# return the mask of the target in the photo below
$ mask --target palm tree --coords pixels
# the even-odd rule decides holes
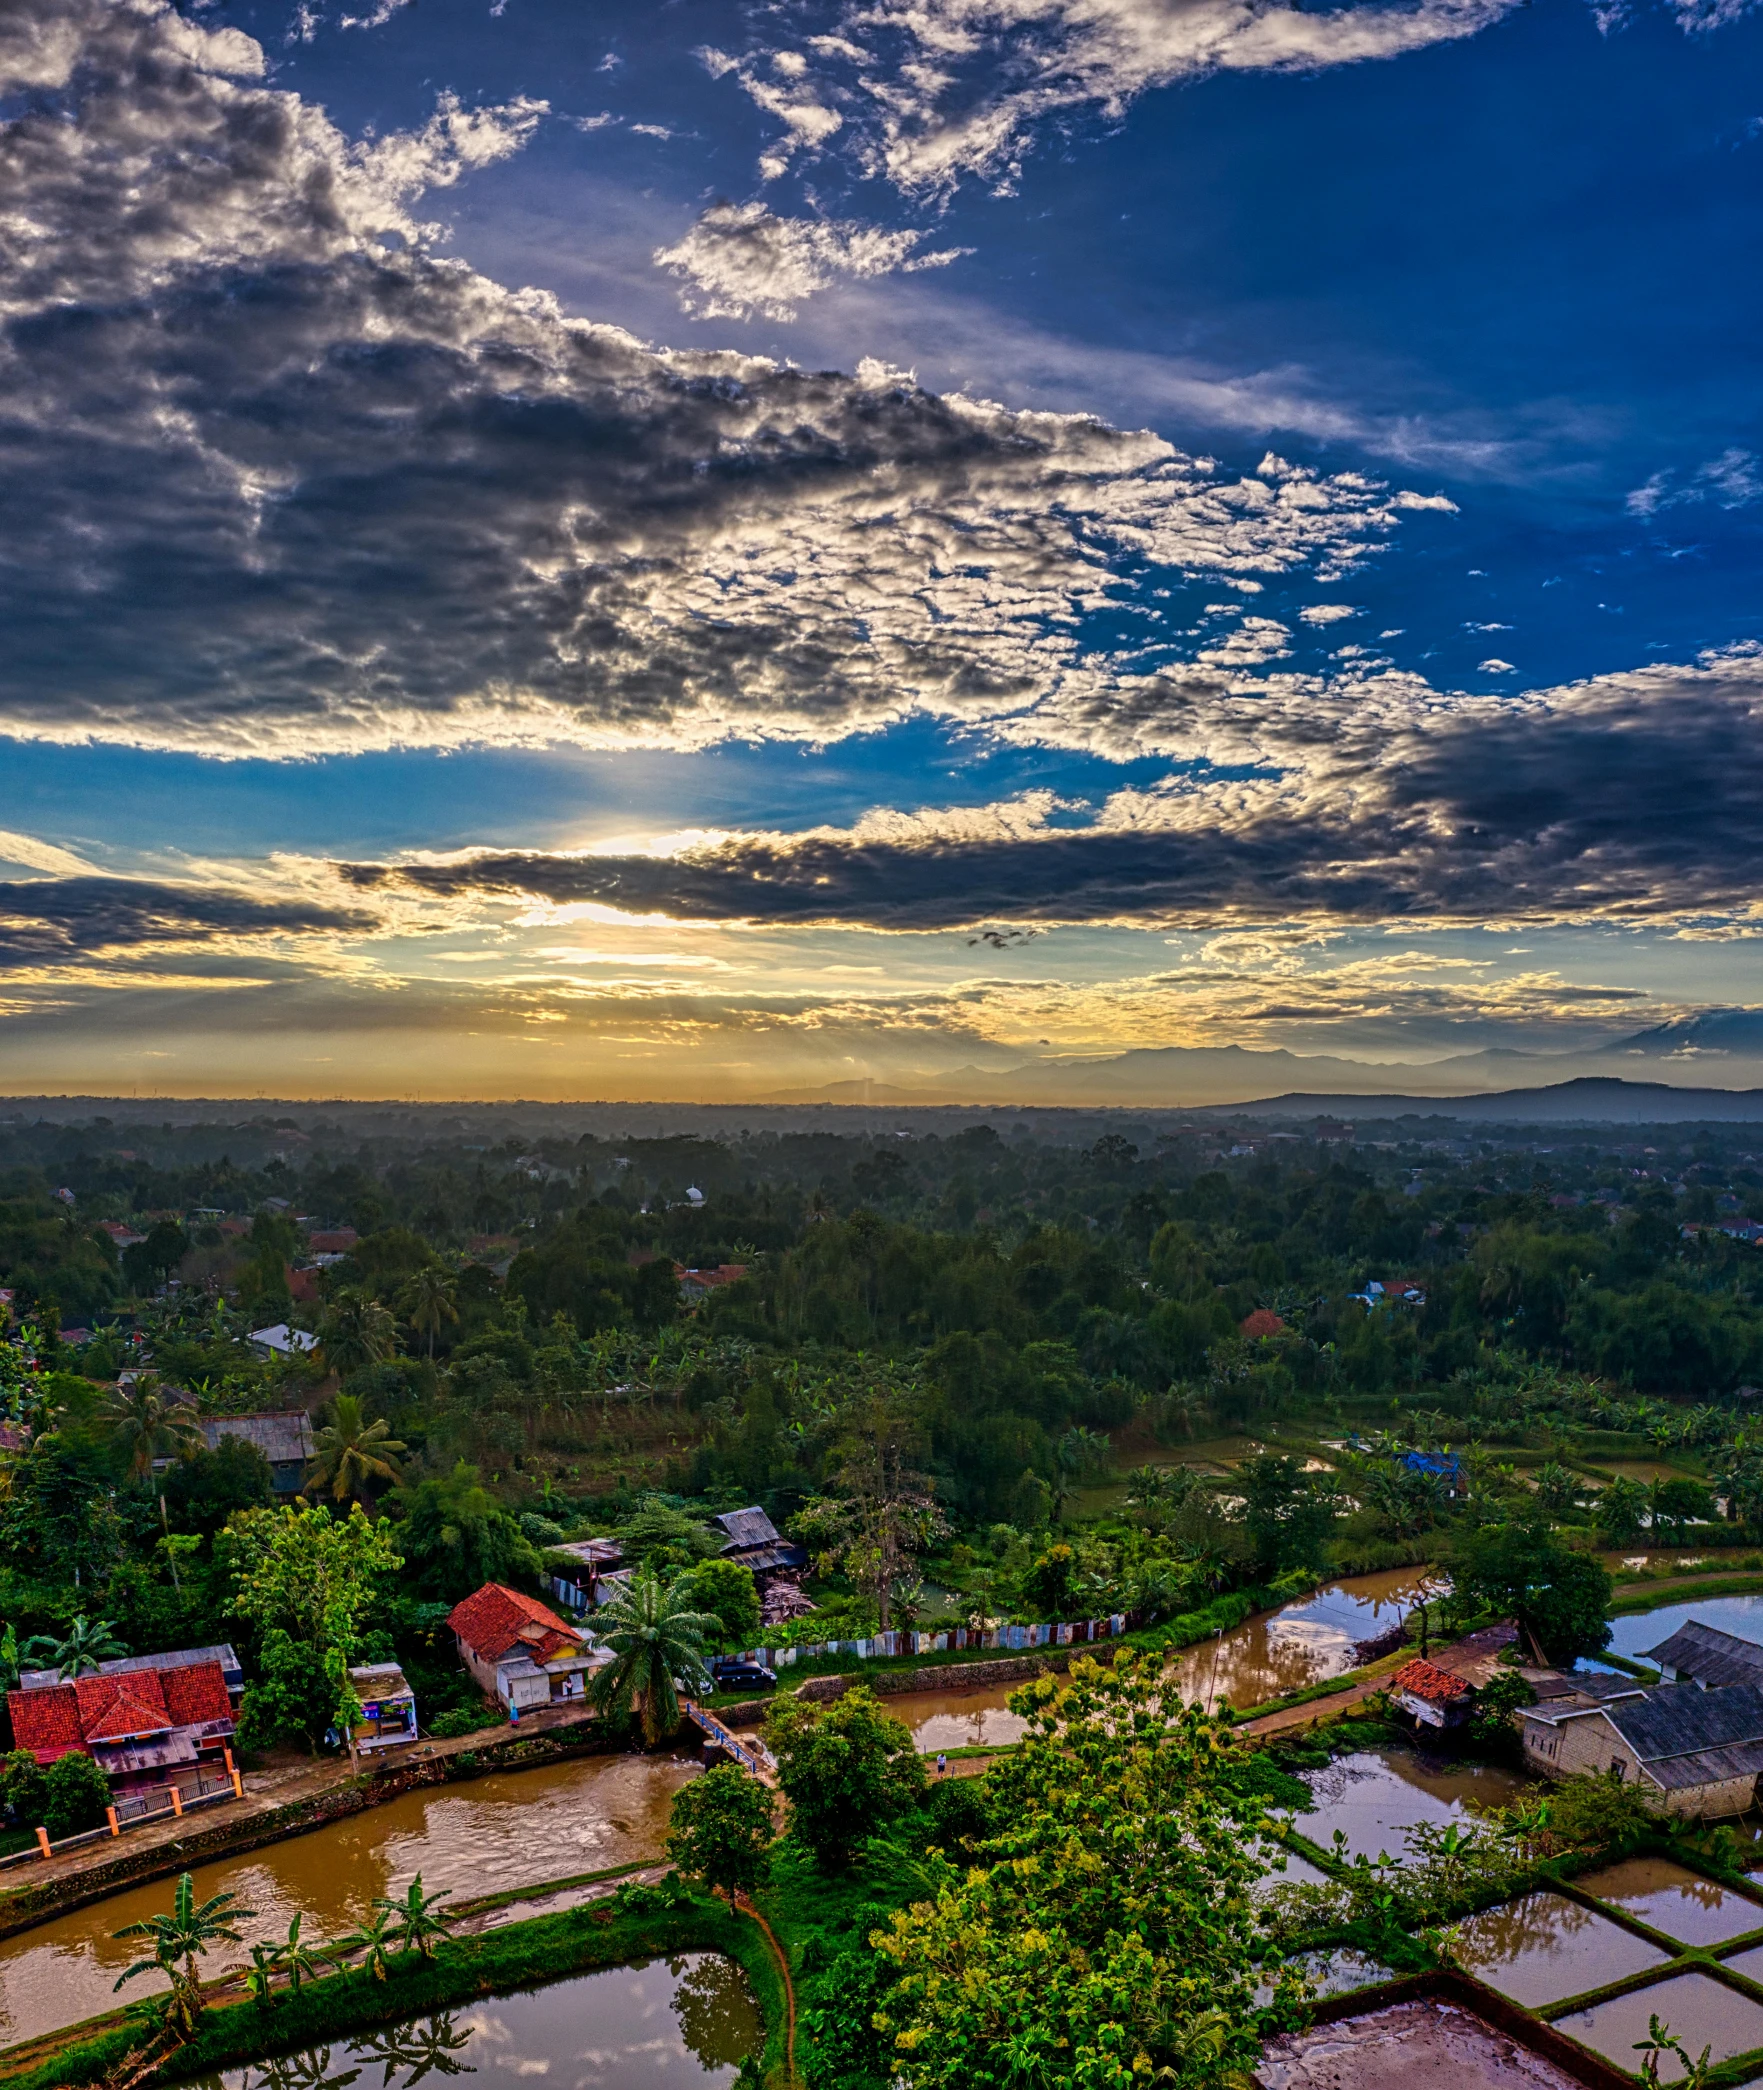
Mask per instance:
[[[426,1334],[428,1359],[432,1362],[439,1332],[445,1323],[458,1323],[459,1316],[453,1277],[441,1265],[430,1264],[415,1272],[403,1290],[406,1316],[417,1333]]]
[[[594,1674],[589,1693],[602,1715],[626,1715],[639,1708],[645,1740],[651,1745],[678,1728],[681,1717],[676,1677],[691,1689],[702,1689],[708,1681],[703,1642],[722,1628],[714,1614],[692,1610],[679,1582],[665,1589],[651,1569],[643,1569],[598,1611],[594,1636],[613,1650],[614,1660]]]
[[[424,1895],[422,1888],[422,1878],[419,1872],[400,1901],[379,1896],[373,1905],[388,1912],[398,1923],[398,1941],[404,1951],[416,1950],[425,1958],[432,1957],[436,1941],[450,1936],[452,1919],[438,1912],[438,1903],[453,1891],[446,1890]]]
[[[204,1448],[196,1407],[180,1395],[170,1398],[156,1374],[143,1373],[134,1378],[126,1390],[113,1394],[104,1412],[112,1440],[126,1455],[130,1479],[142,1483],[150,1479],[155,1461]]]
[[[63,1682],[98,1669],[101,1662],[125,1657],[127,1650],[115,1636],[114,1626],[107,1620],[89,1621],[83,1613],[76,1616],[64,1639],[57,1641],[53,1635],[37,1635],[25,1644],[19,1659],[56,1670]]]
[[[188,1871],[179,1876],[171,1912],[133,1923],[112,1934],[117,1941],[137,1937],[152,1939],[153,1955],[129,1966],[114,1985],[114,1993],[141,1972],[164,1972],[171,1986],[172,2015],[186,2033],[193,2033],[202,2005],[197,1959],[218,1943],[242,1943],[236,1924],[250,1918],[255,1912],[231,1906],[236,1896],[224,1891],[198,1905],[195,1900],[192,1875]]]
[[[341,1376],[384,1361],[395,1353],[397,1334],[395,1318],[382,1303],[356,1288],[338,1294],[320,1328],[322,1359],[327,1371]]]
[[[392,1438],[386,1420],[364,1421],[360,1399],[339,1392],[332,1406],[332,1421],[314,1434],[315,1453],[304,1478],[308,1491],[327,1487],[338,1504],[354,1499],[370,1499],[375,1482],[395,1484],[403,1477],[396,1455],[406,1449],[402,1441]]]

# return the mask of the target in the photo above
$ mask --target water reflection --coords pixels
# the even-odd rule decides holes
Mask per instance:
[[[643,1966],[608,1970],[286,2056],[195,2080],[192,2090],[403,2090],[424,2081],[482,2073],[545,2078],[548,2090],[632,2090],[661,2081],[699,2087],[728,2083],[764,2036],[759,2013],[738,1966],[718,1954],[693,1954]]]
[[[1523,1781],[1502,1767],[1433,1758],[1413,1749],[1393,1748],[1381,1751],[1352,1753],[1304,1776],[1315,1796],[1316,1812],[1298,1817],[1297,1826],[1306,1837],[1327,1849],[1336,1830],[1344,1835],[1347,1856],[1375,1859],[1382,1853],[1399,1860],[1411,1852],[1406,1828],[1421,1823],[1442,1824],[1467,1817],[1470,1803],[1486,1808],[1505,1804],[1523,1788]]]
[[[196,1868],[197,1898],[230,1889],[256,1914],[246,1940],[285,1933],[293,1913],[306,1912],[305,1935],[334,1938],[367,1918],[376,1895],[397,1895],[420,1870],[428,1892],[449,1888],[462,1897],[615,1866],[659,1855],[674,1791],[694,1770],[685,1757],[601,1757],[415,1793],[248,1855]],[[111,1933],[169,1906],[172,1882],[137,1887],[0,1942],[0,2045],[16,2042],[116,2007],[111,1985],[137,1952]],[[209,1972],[240,1959],[236,1948],[222,1947]]]
[[[1538,1892],[1472,1917],[1458,1927],[1458,1958],[1479,1978],[1514,2001],[1531,2008],[1546,2006],[1666,1963],[1669,1955],[1637,1938],[1609,1918],[1593,1912],[1557,1893]]]
[[[1679,1603],[1668,1603],[1647,1612],[1619,1616],[1611,1621],[1610,1651],[1631,1659],[1661,1644],[1692,1618],[1743,1639],[1763,1644],[1763,1595],[1689,1599]]]
[[[1713,2065],[1763,2047],[1763,2006],[1703,1973],[1693,1971],[1641,1989],[1555,2021],[1558,2029],[1612,2061],[1623,2071],[1636,2072],[1640,2058],[1634,2044],[1649,2037],[1649,2017],[1655,2013],[1695,2058],[1709,2045]],[[1664,2084],[1681,2080],[1685,2072],[1674,2056],[1660,2056],[1659,2078]]]
[[[1185,1701],[1243,1709],[1339,1675],[1356,1665],[1358,1649],[1402,1622],[1419,1599],[1440,1586],[1416,1570],[1403,1569],[1349,1579],[1184,1651],[1177,1666],[1178,1687]],[[1020,1685],[1015,1681],[977,1689],[906,1694],[890,1699],[890,1707],[911,1727],[921,1752],[1007,1744],[1021,1739],[1026,1724],[1007,1709],[1006,1699]]]
[[[1763,1927],[1763,1906],[1663,1858],[1635,1858],[1580,1879],[1578,1885],[1594,1898],[1617,1905],[1658,1931],[1689,1946],[1721,1943]]]

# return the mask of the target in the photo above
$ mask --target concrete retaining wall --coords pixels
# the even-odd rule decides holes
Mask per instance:
[[[372,1808],[414,1790],[473,1779],[493,1772],[532,1769],[573,1757],[622,1752],[626,1738],[608,1735],[597,1721],[585,1720],[523,1737],[501,1730],[506,1737],[480,1742],[465,1737],[466,1746],[416,1761],[378,1765],[323,1791],[243,1819],[235,1813],[216,1816],[177,1839],[130,1850],[125,1835],[112,1859],[40,1883],[24,1880],[0,1897],[0,1939],[133,1886],[172,1876],[199,1865],[248,1852]]]

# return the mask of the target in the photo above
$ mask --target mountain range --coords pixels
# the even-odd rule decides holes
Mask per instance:
[[[1031,1060],[997,1070],[967,1066],[909,1081],[850,1080],[777,1092],[761,1099],[772,1104],[1099,1106],[1188,1109],[1227,1106],[1366,1113],[1455,1101],[1464,1107],[1447,1114],[1487,1119],[1496,1101],[1507,1118],[1576,1114],[1634,1122],[1680,1121],[1690,1117],[1763,1118],[1763,1081],[1763,1009],[1712,1010],[1643,1030],[1589,1051],[1553,1055],[1495,1048],[1423,1063],[1377,1062],[1236,1046],[1140,1048],[1101,1058]]]

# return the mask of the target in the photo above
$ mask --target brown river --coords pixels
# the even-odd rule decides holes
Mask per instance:
[[[347,1932],[369,1914],[375,1896],[398,1893],[420,1871],[427,1891],[445,1888],[460,1897],[481,1895],[655,1857],[660,1853],[673,1793],[693,1771],[686,1757],[595,1757],[546,1769],[491,1776],[465,1786],[416,1793],[244,1856],[198,1868],[194,1879],[198,1898],[230,1889],[256,1917],[243,1928],[246,1940],[285,1934],[293,1914],[304,1911],[303,1936],[321,1940]],[[116,1929],[169,1907],[169,1880],[131,1890],[0,1942],[0,2046],[117,2006],[112,1985],[139,1947],[113,1940]],[[211,1971],[244,1958],[235,1948],[223,1948]],[[152,1978],[144,1976],[121,1999],[149,1990]]]

